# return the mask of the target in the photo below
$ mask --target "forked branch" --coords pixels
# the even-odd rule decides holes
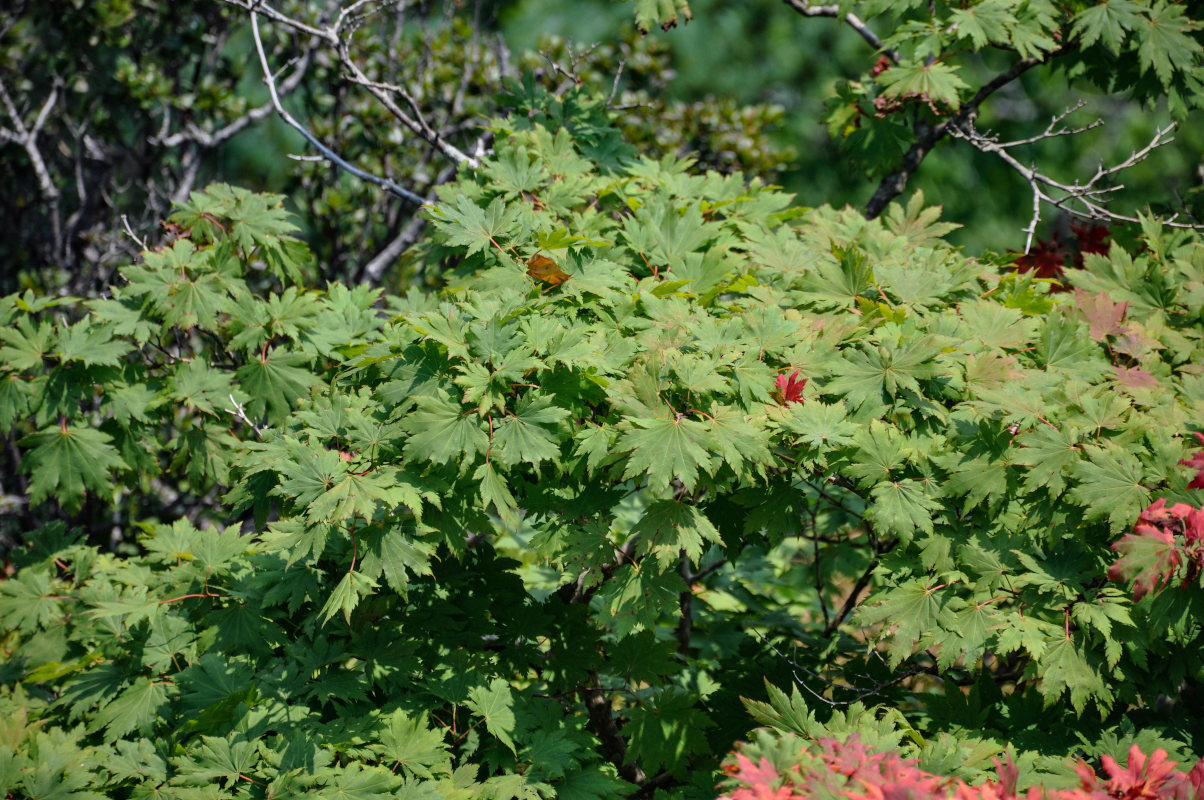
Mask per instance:
[[[272,104],[278,114],[285,122],[296,130],[328,160],[354,176],[375,184],[398,196],[420,205],[424,202],[424,198],[386,178],[370,174],[352,165],[320,141],[311,133],[284,108],[280,101],[274,77],[266,55],[258,25],[258,14],[252,9],[250,16],[253,35],[256,49],[264,75],[264,79],[269,91]]]
[[[843,15],[843,20],[851,27],[876,51],[881,51],[896,65],[900,60],[897,52],[891,49],[883,50],[882,41],[869,27],[865,22],[852,12],[848,12]],[[836,4],[822,5],[813,5],[805,0],[783,0],[784,3],[803,16],[812,17],[841,18],[840,6]]]
[[[1114,211],[1107,207],[1112,194],[1124,187],[1110,180],[1121,172],[1146,160],[1154,150],[1173,141],[1174,122],[1158,130],[1146,145],[1131,152],[1128,157],[1111,166],[1098,165],[1096,171],[1086,181],[1069,183],[1055,179],[1032,166],[1027,166],[1009,151],[1013,148],[1060,136],[1079,134],[1103,124],[1099,119],[1085,126],[1073,128],[1061,124],[1072,113],[1082,107],[1081,103],[1052,118],[1044,132],[1029,138],[1001,143],[994,136],[978,131],[970,119],[961,126],[950,130],[950,135],[966,141],[981,152],[995,154],[1028,183],[1032,197],[1032,214],[1028,225],[1023,229],[1026,234],[1025,253],[1030,251],[1041,216],[1042,205],[1047,204],[1084,219],[1106,222],[1141,222],[1138,217]],[[1178,222],[1175,216],[1157,221],[1163,226],[1204,230],[1200,223]]]

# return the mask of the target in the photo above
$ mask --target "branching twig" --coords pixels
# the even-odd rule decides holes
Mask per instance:
[[[1026,234],[1025,253],[1030,251],[1041,216],[1041,204],[1047,203],[1080,218],[1108,222],[1141,222],[1138,217],[1112,211],[1106,206],[1110,195],[1122,188],[1124,184],[1109,184],[1108,179],[1146,159],[1156,149],[1172,142],[1175,122],[1157,130],[1148,143],[1117,164],[1106,168],[1101,162],[1091,177],[1081,184],[1077,179],[1072,183],[1059,181],[1041,172],[1034,166],[1026,166],[1010,152],[1011,148],[1059,136],[1080,133],[1101,125],[1101,120],[1080,128],[1056,127],[1065,118],[1082,104],[1055,117],[1043,133],[1028,139],[999,143],[992,137],[976,130],[971,119],[959,127],[950,130],[950,135],[965,140],[981,152],[995,154],[1028,182],[1032,196],[1033,209],[1029,224],[1023,229]],[[1204,229],[1204,224],[1179,222],[1173,217],[1157,220],[1164,226],[1191,229]]]
[[[866,206],[865,216],[871,220],[883,212],[891,201],[903,192],[908,181],[932,149],[954,129],[959,129],[976,118],[981,104],[998,90],[1014,81],[1030,69],[1069,52],[1072,46],[1068,46],[1046,53],[1043,57],[1022,59],[981,87],[975,95],[961,107],[958,113],[933,126],[925,125],[917,127],[918,137],[905,154],[901,166],[894,172],[884,178]]]
[[[757,638],[777,656],[791,666],[796,684],[802,687],[817,699],[830,706],[847,706],[861,701],[870,696],[881,694],[883,690],[914,676],[928,671],[917,666],[892,676],[889,680],[866,687],[837,683],[798,663],[796,658],[789,658],[781,652],[767,639],[754,629],[749,629]],[[798,676],[799,671],[804,672],[812,678],[819,681],[832,689],[854,693],[854,698],[847,700],[838,700],[826,697],[813,689]]]
[[[426,120],[415,98],[402,87],[375,81],[368,77],[351,56],[349,46],[356,24],[349,25],[345,33],[343,27],[348,20],[357,21],[350,15],[364,4],[362,0],[357,0],[341,13],[332,24],[321,27],[304,23],[280,12],[260,0],[223,0],[228,4],[249,12],[265,72],[270,75],[259,39],[256,16],[261,14],[272,21],[298,32],[311,36],[334,50],[349,79],[369,92],[405,127],[426,141],[454,162],[467,164],[474,169],[480,165],[477,158],[463,152],[448,142]],[[325,146],[319,145],[307,131],[292,119],[289,123],[320,149]],[[348,170],[346,164],[331,152],[326,154],[328,159]],[[377,178],[374,182],[397,193],[386,179]],[[393,94],[401,98],[410,111],[402,108],[394,99]],[[273,103],[283,118],[285,113],[274,98]],[[358,176],[367,180],[366,173],[352,172]]]
[[[227,395],[234,408],[224,409],[231,415],[242,421],[255,431],[257,435],[262,436],[264,429],[251,420],[247,414],[243,405],[236,400],[232,394]]]
[[[889,542],[884,542],[875,548],[875,556],[870,563],[859,577],[840,610],[825,626],[821,635],[825,638],[830,638],[854,609],[859,601],[862,592],[869,583],[879,563],[879,557],[883,554],[892,550],[897,543],[897,539]]]
[[[175,147],[189,142],[193,142],[208,150],[219,146],[251,125],[267,117],[275,111],[275,103],[268,102],[251,110],[229,123],[213,131],[206,131],[190,121],[183,130],[170,135],[162,133],[151,139],[152,143],[170,147]],[[300,86],[308,70],[313,50],[312,47],[306,49],[295,65],[291,74],[276,87],[279,96],[288,96]],[[167,129],[168,115],[164,115],[164,128]]]
[[[25,151],[34,170],[40,191],[50,207],[52,228],[56,251],[62,252],[64,244],[59,206],[60,193],[41,154],[37,141],[50,113],[58,99],[58,82],[54,85],[31,126],[26,126],[21,113],[12,99],[4,82],[0,79],[0,101],[13,126],[12,130],[0,129],[0,136],[21,146]]]
[[[396,195],[419,205],[424,202],[424,198],[397,184],[390,179],[372,175],[352,165],[321,142],[288,112],[280,102],[274,77],[267,59],[258,25],[258,14],[253,8],[250,15],[253,35],[256,49],[274,108],[280,117],[297,131],[331,162],[355,176],[386,189]]]
[[[847,12],[843,17],[845,22],[851,27],[876,51],[881,51],[895,64],[899,63],[898,53],[892,49],[883,49],[882,41],[868,26],[865,22],[852,12]],[[804,17],[817,17],[840,18],[840,6],[835,4],[827,5],[813,5],[806,0],[784,0],[782,1]]]

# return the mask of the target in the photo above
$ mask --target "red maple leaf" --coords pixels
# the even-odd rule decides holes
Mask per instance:
[[[1076,304],[1090,324],[1089,336],[1096,341],[1102,341],[1109,335],[1121,334],[1126,330],[1120,325],[1128,309],[1128,302],[1114,302],[1106,291],[1093,295],[1080,289],[1074,289]]]
[[[1197,474],[1187,486],[1192,489],[1204,488],[1204,450],[1200,450],[1187,459],[1182,460],[1178,463],[1192,468],[1197,470]],[[1204,434],[1197,432],[1194,435],[1199,439],[1202,445],[1204,445]]]
[[[799,379],[800,370],[796,370],[788,377],[785,371],[778,375],[775,384],[775,397],[782,406],[794,402],[803,402],[802,391],[809,379],[805,378]]]
[[[1166,750],[1158,749],[1147,758],[1136,743],[1130,749],[1128,755],[1128,769],[1123,769],[1109,755],[1104,755],[1101,760],[1103,767],[1109,778],[1106,787],[1108,794],[1119,800],[1154,800],[1165,794],[1159,790],[1169,779],[1172,784],[1182,781],[1182,776],[1174,776],[1175,762],[1168,760]]]
[[[1142,388],[1157,387],[1159,383],[1156,377],[1150,373],[1138,367],[1124,367],[1117,365],[1113,367],[1117,382],[1135,388]]]
[[[1110,248],[1107,242],[1109,235],[1109,228],[1104,225],[1083,223],[1072,220],[1069,226],[1077,239],[1080,256],[1077,260],[1081,262],[1081,253],[1106,254]]]
[[[1065,256],[1062,244],[1056,236],[1048,240],[1038,241],[1027,253],[1018,257],[1015,262],[1016,267],[1022,272],[1031,272],[1039,278],[1060,280],[1064,274]]]

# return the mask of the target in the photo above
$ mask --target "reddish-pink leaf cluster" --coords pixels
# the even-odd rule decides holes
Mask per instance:
[[[1114,580],[1127,580],[1133,583],[1134,599],[1139,600],[1147,594],[1156,593],[1179,579],[1181,588],[1195,581],[1204,569],[1204,508],[1196,508],[1183,502],[1168,506],[1165,498],[1160,498],[1142,512],[1133,530],[1111,546],[1121,556],[1109,569],[1109,577]],[[1204,488],[1204,449],[1178,463],[1198,470],[1188,488]],[[1204,435],[1196,433],[1197,437],[1204,446]]]
[[[1081,269],[1084,262],[1084,253],[1106,254],[1109,249],[1109,231],[1106,226],[1072,221],[1069,226],[1072,237],[1066,241],[1056,233],[1048,239],[1037,241],[1026,254],[1021,255],[1014,261],[1019,272],[1033,272],[1036,277],[1062,281],[1067,264]],[[1050,291],[1065,291],[1067,287],[1055,284]]]
[[[1197,474],[1188,485],[1189,489],[1204,488],[1204,448],[1193,454],[1192,456],[1179,462],[1180,465],[1185,465],[1197,470]],[[1200,442],[1204,447],[1204,434],[1197,432],[1194,434]]]
[[[778,375],[775,384],[775,397],[782,406],[791,403],[799,403],[803,401],[802,392],[808,380],[807,378],[799,379],[800,370],[796,370],[788,377],[785,371]]]
[[[1165,498],[1160,498],[1142,512],[1132,532],[1112,545],[1112,549],[1120,554],[1120,558],[1109,568],[1109,577],[1114,580],[1132,580],[1135,600],[1168,587],[1175,578],[1182,564],[1188,565],[1181,584],[1185,585],[1199,576],[1204,555],[1204,511],[1183,503],[1177,503],[1167,508]]]
[[[818,752],[802,751],[797,762],[780,771],[764,756],[756,762],[740,752],[724,766],[731,789],[718,800],[806,800],[841,797],[851,800],[1022,800],[1017,792],[1018,770],[1010,760],[1005,765],[996,761],[999,780],[971,785],[959,779],[934,775],[919,768],[916,759],[903,759],[897,751],[876,752],[865,747],[855,735],[845,742],[829,739],[818,740]],[[1048,790],[1033,786],[1023,796],[1023,800],[1204,800],[1204,759],[1186,773],[1176,772],[1165,751],[1157,750],[1148,758],[1136,744],[1129,751],[1127,768],[1120,767],[1112,757],[1103,756],[1102,764],[1106,777],[1099,776],[1090,766],[1080,761],[1075,768],[1081,784],[1073,789]]]

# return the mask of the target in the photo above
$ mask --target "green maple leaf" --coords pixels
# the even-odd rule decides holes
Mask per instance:
[[[1020,451],[1015,457],[1016,463],[1030,467],[1023,488],[1025,494],[1044,488],[1054,497],[1060,495],[1066,484],[1066,478],[1073,466],[1081,460],[1082,454],[1078,432],[1068,427],[1060,429],[1040,424],[1036,429],[1019,437]]]
[[[74,325],[60,328],[56,353],[62,362],[77,361],[86,365],[117,365],[122,357],[133,348],[126,342],[113,339],[114,331],[112,326],[104,324],[98,325],[82,319]]]
[[[942,632],[954,630],[955,617],[947,601],[948,595],[940,586],[929,586],[930,580],[913,579],[887,592],[872,606],[864,607],[858,618],[862,624],[871,625],[882,623],[893,627],[889,652],[889,660],[892,666],[896,666],[918,649],[923,648]]]
[[[560,447],[553,435],[557,423],[570,415],[567,410],[553,405],[554,398],[547,396],[533,396],[529,395],[520,400],[514,413],[504,416],[497,422],[494,432],[493,445],[500,463],[507,467],[524,461],[536,467],[543,461],[559,462]]]
[[[1098,656],[1088,651],[1080,650],[1074,639],[1061,637],[1045,649],[1039,660],[1037,671],[1041,678],[1040,689],[1047,707],[1053,704],[1063,692],[1069,691],[1071,706],[1081,714],[1090,699],[1095,699],[1106,708],[1111,702],[1113,694],[1104,678]]]
[[[978,300],[974,302],[961,304],[958,309],[959,315],[966,321],[967,335],[991,348],[1017,348],[1027,346],[1036,329],[1036,323],[1017,309],[986,300]]]
[[[31,475],[30,490],[30,503],[39,503],[54,495],[60,504],[70,512],[78,509],[88,488],[101,495],[112,488],[111,472],[128,468],[112,445],[112,438],[99,430],[64,426],[51,426],[26,437],[19,443],[29,450],[22,462],[22,469]]]
[[[857,430],[853,437],[857,450],[855,457],[845,470],[849,476],[858,478],[864,485],[871,486],[890,479],[892,471],[901,468],[905,463],[907,456],[907,448],[905,440],[896,427],[875,419],[868,427]]]
[[[800,277],[801,297],[821,309],[845,308],[862,297],[868,297],[876,287],[871,262],[864,252],[854,245],[843,248],[833,246],[834,262],[825,258]]]
[[[49,628],[54,620],[61,617],[62,609],[61,602],[56,596],[58,592],[52,578],[45,571],[27,568],[18,572],[15,576],[0,583],[0,614],[5,630],[18,630],[28,634],[33,634],[40,629]]]
[[[120,740],[115,743],[115,753],[104,761],[104,767],[120,781],[137,781],[149,778],[152,784],[161,784],[168,779],[168,763],[156,750],[153,742],[149,739],[139,739],[135,741]]]
[[[286,352],[279,348],[273,348],[262,357],[253,359],[235,372],[244,392],[248,395],[247,409],[254,417],[266,414],[279,418],[287,415],[296,401],[309,393],[309,389],[322,383],[307,366],[310,359],[304,353]]]
[[[336,613],[342,612],[346,622],[350,625],[350,615],[358,604],[360,597],[369,594],[377,587],[377,583],[360,571],[349,571],[342,577],[319,613],[323,624],[327,623]]]
[[[200,747],[189,751],[187,756],[177,761],[181,781],[196,785],[202,785],[216,779],[223,780],[227,786],[234,784],[254,770],[259,760],[256,742],[242,739],[235,741],[227,737],[202,736]]]
[[[474,473],[474,478],[480,482],[479,489],[482,508],[487,509],[491,506],[495,509],[501,519],[507,524],[515,524],[518,519],[518,512],[517,503],[503,475],[495,469],[491,463],[487,461],[480,465]]]
[[[371,746],[373,750],[382,756],[382,766],[401,769],[402,774],[428,780],[434,779],[436,775],[451,775],[451,759],[443,733],[430,729],[426,713],[422,713],[412,719],[404,710],[398,709],[382,719],[379,736],[380,744]]]
[[[890,98],[902,98],[912,96],[927,98],[934,102],[944,103],[955,112],[960,106],[959,90],[970,89],[969,85],[959,77],[957,68],[939,61],[921,61],[907,62],[894,66],[880,75],[878,81],[883,87],[883,96]]]
[[[523,192],[534,192],[539,189],[548,176],[547,171],[540,158],[516,147],[507,147],[497,152],[494,158],[487,161],[482,167],[482,172],[490,177],[499,186],[515,194]],[[544,243],[540,242],[541,249],[554,249]]]
[[[1001,44],[1008,44],[1010,27],[1017,21],[1011,10],[1014,4],[1003,0],[986,0],[966,9],[956,9],[951,13],[949,19],[956,28],[957,38],[970,38],[975,49],[983,49],[988,43]]]
[[[352,762],[339,772],[327,771],[325,784],[316,795],[323,800],[384,800],[397,797],[399,778],[382,766],[363,765],[357,762]]]
[[[1062,636],[1062,630],[1057,626],[1030,616],[1019,614],[1009,614],[1004,618],[1004,623],[998,630],[996,646],[1001,654],[1008,654],[1022,650],[1032,657],[1039,659],[1048,647],[1049,643]]]
[[[1136,520],[1140,510],[1150,504],[1150,492],[1142,484],[1144,477],[1141,463],[1136,457],[1114,445],[1104,447],[1084,445],[1089,460],[1078,462],[1071,471],[1078,483],[1070,490],[1069,499],[1085,508],[1085,520],[1092,520],[1106,516],[1114,533],[1130,527]]]
[[[439,204],[431,208],[430,214],[435,226],[446,234],[448,246],[463,247],[467,256],[487,251],[503,233],[514,233],[511,229],[519,220],[520,210],[517,206],[508,208],[503,197],[495,197],[486,209],[482,209],[470,198],[462,194],[456,196],[453,202]]]
[[[609,427],[588,424],[576,431],[574,435],[574,455],[586,458],[586,467],[589,473],[593,474],[607,459],[611,457],[614,440],[614,432]]]
[[[763,467],[774,464],[774,457],[767,446],[763,428],[753,424],[748,417],[732,406],[711,406],[711,417],[704,423],[712,435],[712,440],[720,458],[737,476],[750,477],[755,472],[763,475]]]
[[[786,429],[797,435],[797,439],[813,451],[815,455],[821,455],[835,448],[852,444],[859,427],[847,419],[848,409],[842,401],[832,404],[825,404],[817,400],[809,400],[803,403],[790,404],[787,415],[776,422]]]
[[[169,375],[164,395],[179,403],[190,406],[213,416],[222,416],[225,409],[230,406],[229,396],[234,393],[234,385],[228,373],[212,367],[202,358],[196,358],[185,364],[180,365]]]
[[[635,787],[600,766],[591,766],[569,773],[556,786],[556,795],[559,800],[605,800],[609,798],[627,796],[636,791]]]
[[[690,755],[708,750],[707,740],[704,732],[716,725],[698,705],[699,698],[695,693],[671,685],[649,701],[636,705],[628,711],[628,722],[624,730],[633,752],[638,753],[641,764],[645,769],[679,771]]]
[[[683,551],[690,561],[697,564],[708,544],[722,544],[719,533],[709,519],[695,506],[672,500],[662,500],[651,504],[631,531],[633,535],[641,535],[640,544],[641,549],[654,555],[659,566],[663,570],[676,563]]]
[[[165,325],[189,329],[197,325],[212,330],[218,328],[218,315],[234,310],[234,304],[229,295],[227,281],[210,269],[209,260],[212,256],[210,251],[197,251],[189,240],[181,239],[159,253],[144,252],[145,267],[127,269],[124,273],[131,283],[124,289],[124,295],[146,298],[145,302],[161,317]],[[189,271],[198,272],[199,268],[205,270],[194,276]]]
[[[1090,380],[1104,373],[1107,366],[1095,345],[1088,336],[1083,335],[1083,324],[1059,313],[1047,316],[1038,334],[1034,349],[1034,353],[1039,363],[1051,369],[1064,370],[1077,376]]]
[[[471,463],[477,454],[486,452],[490,446],[489,437],[476,414],[465,414],[462,407],[453,403],[444,395],[430,397],[417,397],[415,410],[404,418],[402,425],[411,434],[403,447],[408,460],[422,459],[438,464],[443,464],[453,460],[466,464]]]
[[[971,602],[956,612],[953,621],[953,635],[946,639],[939,652],[938,664],[943,669],[947,669],[955,663],[958,658],[965,656],[975,659],[979,657],[1000,620],[1000,614],[994,607]]]
[[[692,490],[697,482],[699,469],[709,475],[713,467],[713,459],[708,449],[713,445],[712,437],[706,426],[696,421],[682,417],[674,419],[663,418],[655,419],[636,418],[629,420],[636,429],[625,432],[616,444],[617,450],[630,453],[624,476],[625,480],[646,471],[653,487],[664,488],[676,477],[687,490]]]
[[[131,298],[91,300],[87,305],[92,311],[94,317],[101,322],[112,324],[114,333],[119,336],[130,336],[140,345],[144,345],[159,328],[159,325],[153,322],[144,315],[142,304]]]
[[[625,220],[623,235],[629,247],[638,252],[646,255],[653,263],[672,265],[698,249],[715,235],[715,231],[706,227],[700,209],[694,205],[680,212],[673,203],[666,200],[652,203]]]
[[[431,558],[436,548],[401,533],[394,524],[389,527],[364,536],[364,570],[369,571],[375,567],[378,560],[386,581],[395,592],[405,595],[409,585],[409,575],[431,575]]]
[[[678,607],[680,592],[686,590],[685,584],[675,570],[659,573],[652,569],[638,569],[631,565],[625,564],[617,569],[611,579],[604,583],[599,592],[603,605],[599,615],[599,622],[611,626],[616,638],[621,639],[638,630],[653,630],[663,615]]]
[[[897,481],[889,481],[878,484],[871,492],[872,502],[865,513],[880,533],[892,532],[905,542],[909,541],[917,530],[934,533],[932,514],[942,508],[941,504],[926,495],[921,484],[914,480],[905,479]]]
[[[1141,6],[1128,0],[1106,0],[1089,5],[1075,16],[1072,28],[1072,36],[1079,37],[1082,47],[1089,47],[1101,39],[1114,53],[1119,53],[1128,31],[1133,30],[1143,21],[1140,15]]]
[[[976,437],[967,441],[959,447],[960,452],[954,452],[937,460],[950,474],[942,488],[946,496],[966,496],[963,513],[968,512],[985,499],[989,499],[989,507],[993,510],[1011,496],[1011,433],[996,424],[979,423]]]
[[[168,684],[156,682],[147,677],[138,677],[115,698],[101,707],[91,719],[88,727],[93,731],[105,728],[105,741],[113,741],[136,729],[148,733],[159,711],[168,701]]]
[[[931,378],[940,373],[939,365],[933,360],[940,352],[941,348],[932,337],[924,336],[895,348],[865,344],[858,349],[846,351],[842,356],[843,363],[832,367],[835,377],[823,389],[823,394],[841,394],[848,398],[851,406],[856,407],[867,401],[882,401],[885,395],[893,398],[902,390],[922,394],[918,380]]]
[[[687,22],[693,17],[687,0],[635,0],[635,24],[642,34],[647,34],[654,26],[659,26],[666,30],[677,25],[679,13]]]
[[[782,690],[772,684],[766,679],[764,683],[769,701],[768,703],[741,697],[741,701],[753,719],[759,723],[784,733],[791,733],[810,738],[818,725],[815,714],[807,705],[796,684],[791,687],[791,695],[787,696]]]
[[[31,371],[42,366],[43,358],[50,352],[55,335],[55,327],[43,321],[35,326],[30,318],[20,318],[15,326],[0,326],[0,343],[5,344],[0,349],[0,362],[8,369],[21,372]]]
[[[1160,0],[1150,10],[1143,24],[1136,27],[1135,32],[1141,40],[1138,52],[1140,66],[1143,73],[1152,67],[1163,85],[1169,89],[1175,71],[1187,72],[1193,69],[1197,58],[1204,49],[1189,33],[1200,28],[1200,23],[1185,17],[1184,5]]]
[[[341,474],[328,485],[323,492],[308,503],[306,514],[310,519],[331,522],[338,522],[354,515],[369,520],[374,517],[378,501],[386,507],[392,507],[399,498],[393,483],[387,476],[377,472],[365,474],[348,473],[342,463]],[[319,458],[325,461],[330,461],[328,454],[338,461],[338,455],[330,451],[323,451]],[[302,480],[287,481],[290,489],[298,488]],[[309,482],[310,489],[318,489],[312,477]],[[286,489],[285,482],[281,482],[281,488]]]
[[[512,736],[516,727],[516,720],[513,709],[514,699],[509,683],[504,678],[494,678],[487,687],[481,686],[473,687],[469,692],[469,698],[466,702],[467,707],[484,720],[488,731],[509,748],[512,752],[516,752]]]

